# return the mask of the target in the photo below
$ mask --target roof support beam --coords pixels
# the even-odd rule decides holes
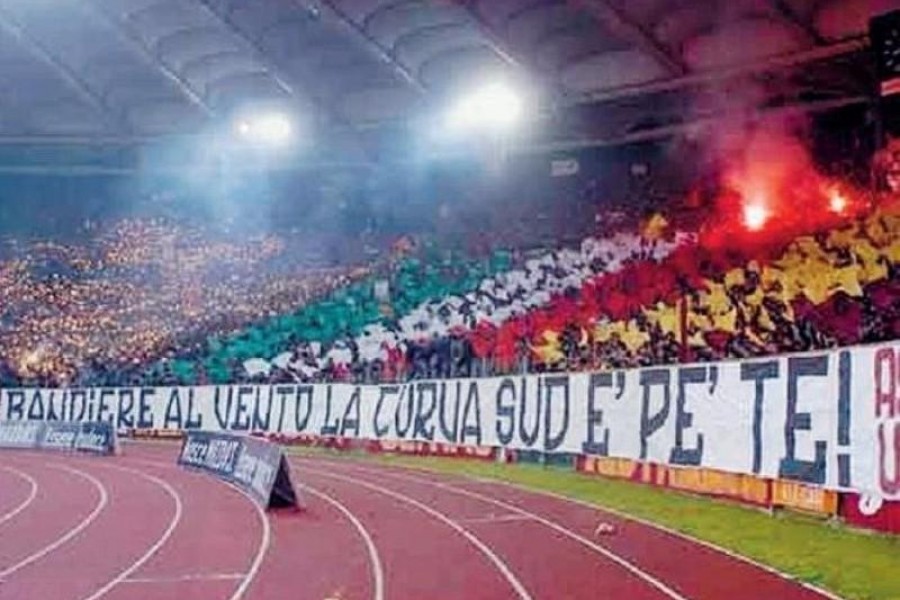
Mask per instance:
[[[233,20],[228,10],[230,5],[226,3],[224,11],[220,11],[207,0],[197,0],[198,4],[208,13],[221,23],[225,28],[251,51],[257,61],[265,67],[278,86],[290,97],[296,98],[297,94],[293,85],[289,82],[290,76],[284,73],[281,69],[272,59],[268,58],[267,52]],[[326,115],[336,123],[347,126],[351,126],[339,113],[326,103],[318,101],[310,96],[310,100]]]
[[[545,85],[548,92],[552,94],[552,104],[557,104],[565,94],[562,85],[557,77],[548,77],[538,72],[517,52],[511,48],[509,44],[496,29],[483,15],[478,8],[477,4],[478,0],[460,0],[459,4],[477,30],[483,37],[488,47],[508,65],[521,75],[535,79]]]
[[[186,81],[177,73],[166,64],[164,60],[151,49],[128,22],[110,15],[106,10],[95,5],[94,0],[82,0],[83,4],[93,13],[99,16],[109,24],[118,32],[122,34],[122,38],[144,58],[150,65],[175,86],[184,98],[207,116],[212,116],[214,112],[201,95]]]
[[[634,131],[619,135],[530,143],[513,149],[513,155],[535,155],[591,148],[621,146],[633,143],[664,140],[681,134],[692,133],[720,124],[724,119],[733,119],[731,115],[716,114],[678,123]],[[111,167],[87,165],[0,165],[0,173],[76,176],[107,175],[131,175],[145,169],[135,166]],[[841,98],[787,105],[760,110],[751,118],[760,120],[797,114],[812,114],[872,102],[867,96],[848,96]],[[0,145],[93,144],[132,146],[154,141],[148,138],[119,138],[32,136],[0,136]],[[308,163],[304,162],[276,165],[276,169],[293,170],[335,167],[368,168],[372,163],[349,161],[323,161]],[[149,171],[169,172],[176,173],[184,169],[197,170],[196,165],[165,168],[149,167]],[[427,157],[433,159],[457,157],[456,153],[434,153]],[[412,158],[401,158],[390,162],[401,163],[422,161],[422,156]],[[204,141],[202,136],[181,136],[182,140]],[[247,169],[253,169],[253,165],[246,165]]]
[[[867,37],[861,36],[833,44],[814,48],[810,50],[765,58],[751,63],[672,78],[608,89],[602,89],[586,94],[584,99],[576,103],[589,103],[604,102],[634,96],[658,93],[682,89],[698,85],[708,84],[736,77],[757,74],[801,65],[854,53],[865,49],[868,45]]]
[[[705,129],[719,125],[725,121],[733,119],[732,115],[714,115],[674,124],[640,130],[616,136],[565,140],[554,142],[532,144],[522,148],[513,150],[513,154],[530,155],[592,148],[621,146],[634,143],[658,141],[689,133],[694,134]],[[850,96],[841,98],[795,104],[759,110],[751,117],[755,120],[763,120],[771,118],[820,113],[845,107],[869,103],[871,99],[866,96]]]
[[[787,1],[783,0],[769,0],[769,3],[779,16],[789,23],[792,27],[803,33],[805,37],[817,45],[823,45],[827,44],[827,40],[823,38],[811,23],[803,19]]]
[[[247,36],[233,20],[227,10],[228,6],[226,3],[226,12],[222,13],[207,0],[196,0],[198,5],[226,28],[230,34],[234,36],[252,52],[255,60],[266,67],[269,74],[280,88],[290,97],[296,97],[296,93],[292,85],[287,82],[286,78],[279,68],[268,59],[266,54],[256,41]]]
[[[8,165],[0,164],[0,175],[20,175],[46,177],[88,177],[109,176],[132,177],[144,173],[163,175],[182,175],[187,172],[193,175],[215,177],[220,174],[220,169],[214,167],[208,168],[193,166],[157,167],[144,167],[128,165],[122,166],[62,165]],[[332,161],[319,161],[259,166],[253,165],[240,165],[235,171],[243,173],[257,173],[264,170],[271,172],[304,172],[335,168],[367,170],[371,169],[371,163],[357,162],[349,160],[336,162]]]
[[[622,7],[613,0],[569,0],[574,4],[584,9],[596,20],[601,23],[624,40],[634,45],[641,51],[649,55],[672,75],[681,76],[688,72],[687,66],[668,48],[658,40],[643,26],[632,19]]]
[[[281,88],[290,96],[296,98],[297,96],[293,86],[287,81],[291,77],[284,73],[281,69],[267,54],[258,42],[241,29],[233,20],[229,11],[230,4],[226,3],[224,14],[211,5],[209,0],[196,0],[200,5],[210,14],[220,22],[235,36],[249,48],[260,63],[266,66],[270,74]],[[336,124],[345,127],[355,134],[358,134],[353,123],[344,118],[328,101],[319,100],[309,94],[308,99],[315,104],[321,112]],[[356,135],[356,140],[363,153],[367,155],[367,150],[360,135]],[[302,87],[305,82],[299,81]]]
[[[39,146],[111,146],[126,147],[142,145],[165,138],[161,137],[134,135],[69,135],[35,134],[26,133],[20,134],[5,134],[0,134],[0,146],[34,145]]]
[[[117,115],[96,92],[89,87],[78,75],[73,69],[61,61],[39,41],[32,36],[15,18],[6,8],[0,8],[0,29],[7,35],[18,42],[29,54],[53,71],[78,97],[85,104],[96,112],[111,128],[120,132],[129,132],[131,128],[122,115]]]
[[[478,30],[484,37],[489,48],[505,62],[512,67],[521,70],[525,69],[523,62],[516,52],[510,49],[508,44],[496,30],[491,23],[487,21],[478,9],[476,5],[477,0],[465,0],[460,2],[461,6]]]
[[[768,0],[771,6],[789,25],[804,35],[807,39],[818,47],[828,46],[828,40],[822,36],[811,22],[805,19],[785,0]],[[839,70],[859,89],[868,92],[872,92],[875,84],[860,71],[844,67]]]
[[[331,18],[330,20],[343,29],[362,44],[365,49],[379,62],[386,66],[410,87],[420,94],[427,94],[427,88],[419,78],[396,58],[391,51],[372,36],[347,13],[331,0],[319,0],[315,3]],[[296,6],[301,7],[299,0],[291,0]],[[303,10],[309,10],[307,6]]]
[[[427,35],[428,32],[459,27],[470,27],[482,34],[483,42],[503,60],[512,66],[519,66],[518,61],[512,54],[505,49],[505,45],[473,6],[478,0],[455,0],[454,4],[463,10],[463,22],[445,22],[416,28],[402,34],[394,40],[390,50],[391,56],[396,56],[398,48],[403,45],[403,41],[418,36]],[[373,20],[384,13],[401,8],[406,5],[414,5],[421,4],[420,0],[393,0],[378,5],[363,20],[359,27],[364,31],[368,31]]]

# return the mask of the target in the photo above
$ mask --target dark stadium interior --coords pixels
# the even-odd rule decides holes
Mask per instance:
[[[900,0],[0,0],[0,600],[405,600],[596,600],[898,600],[900,535]]]
[[[0,127],[1,380],[30,385],[224,382],[238,380],[375,380],[638,365],[756,355],[888,339],[897,335],[896,225],[883,178],[872,173],[873,155],[897,123],[893,100],[874,97],[878,76],[867,35],[869,17],[895,6],[849,1],[636,2],[279,0],[77,1],[46,10],[45,2],[14,0],[0,6],[5,90]],[[527,88],[528,125],[512,133],[444,140],[440,112],[459,94],[492,78]],[[250,110],[282,111],[292,118],[296,141],[276,150],[236,141],[230,127]],[[735,199],[756,176],[778,197],[778,219],[741,213]],[[822,272],[783,275],[812,260]],[[648,276],[658,281],[647,293],[632,293]],[[839,209],[826,203],[840,193]]]

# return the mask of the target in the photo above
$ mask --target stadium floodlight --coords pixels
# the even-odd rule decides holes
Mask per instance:
[[[524,114],[524,100],[521,93],[509,86],[501,83],[492,83],[484,86],[466,95],[455,104],[448,113],[446,119],[446,124],[451,131],[462,132],[478,130],[509,130],[520,122]]]
[[[292,120],[285,114],[277,112],[250,114],[240,117],[236,122],[236,131],[240,138],[247,141],[263,145],[278,146],[283,146],[292,140],[294,132]]]

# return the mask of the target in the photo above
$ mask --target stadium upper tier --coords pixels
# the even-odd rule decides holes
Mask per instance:
[[[302,261],[307,236],[258,237],[237,243],[159,220],[126,220],[81,244],[6,244],[0,263],[0,378],[3,385],[109,385],[222,383],[240,381],[381,381],[414,378],[474,376],[527,371],[600,369],[761,355],[893,339],[900,335],[900,213],[886,207],[764,244],[714,245],[706,231],[677,231],[658,216],[640,227],[624,225],[570,247],[496,247],[490,252],[441,249],[424,238],[406,237],[367,259],[325,268]]]

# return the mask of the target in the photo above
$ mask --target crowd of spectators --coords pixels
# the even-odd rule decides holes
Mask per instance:
[[[23,242],[12,238],[1,241],[0,265],[0,383],[30,385],[85,385],[127,380],[156,358],[188,351],[202,339],[244,327],[260,319],[274,317],[364,276],[367,269],[352,265],[320,267],[305,261],[304,247],[293,247],[290,241],[273,235],[235,241],[162,219],[120,220],[107,228],[93,227],[91,235],[79,243]]]
[[[324,344],[310,339],[266,361],[262,356],[244,362],[243,377],[263,381],[379,381],[400,379],[475,376],[517,372],[622,368],[690,361],[706,361],[766,355],[896,339],[900,333],[900,215],[878,209],[865,217],[762,248],[708,248],[694,235],[670,232],[668,241],[655,235],[616,235],[603,239],[587,238],[579,250],[555,250],[526,259],[516,267],[483,280],[465,294],[438,294],[407,313],[366,326],[360,334]]]
[[[81,242],[28,242],[0,239],[0,385],[80,386],[101,385],[220,384],[238,382],[373,382],[569,370],[604,369],[746,357],[900,338],[900,213],[884,207],[762,246],[710,246],[701,228],[689,229],[687,220],[648,214],[640,223],[618,211],[603,211],[593,223],[593,233],[572,244],[570,237],[536,236],[537,223],[513,219],[502,238],[449,246],[437,235],[400,236],[355,260],[327,265],[315,257],[316,239],[310,232],[231,236],[168,219],[133,218],[93,228]]]
[[[484,343],[477,338],[487,330],[496,331],[577,290],[585,283],[603,274],[612,274],[639,260],[655,263],[664,259],[682,244],[689,243],[690,236],[678,234],[671,241],[657,240],[650,242],[636,234],[619,233],[606,238],[586,238],[578,248],[533,249],[529,252],[495,256],[493,274],[479,280],[470,276],[475,267],[464,260],[456,260],[456,270],[469,274],[462,286],[451,277],[438,285],[424,285],[427,292],[422,301],[404,310],[389,299],[390,309],[373,323],[367,323],[355,336],[345,335],[333,340],[330,345],[302,343],[279,354],[270,362],[257,357],[243,363],[245,373],[252,377],[298,378],[304,380],[390,379],[488,374],[498,369],[527,368],[530,360],[529,341],[519,336],[501,336],[491,342],[490,358],[483,353]],[[388,293],[398,297],[409,297],[411,290],[423,290],[423,282],[416,278],[396,277],[386,282]],[[347,308],[352,313],[357,301]]]

